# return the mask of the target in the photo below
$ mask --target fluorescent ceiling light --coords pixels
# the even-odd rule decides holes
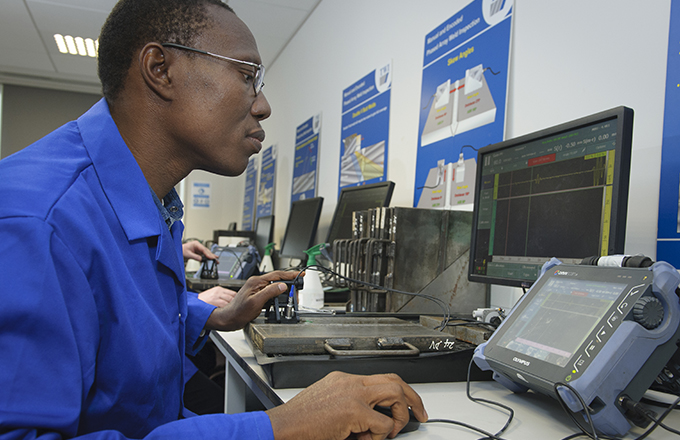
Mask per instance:
[[[90,38],[74,37],[67,35],[55,34],[54,38],[60,53],[93,57],[93,58],[97,57],[98,49],[98,40],[93,40]]]

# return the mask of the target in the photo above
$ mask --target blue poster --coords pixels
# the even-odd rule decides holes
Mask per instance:
[[[341,188],[385,181],[387,173],[388,143],[391,85],[392,67],[390,63],[375,70],[350,86],[343,91],[342,120],[340,154],[339,192]]]
[[[253,215],[254,214],[256,190],[257,178],[257,161],[256,157],[250,157],[246,171],[245,191],[242,218],[242,230],[249,231],[253,229],[254,220]]]
[[[414,198],[414,206],[425,208],[450,209],[455,208],[472,209],[475,181],[477,149],[504,140],[511,37],[513,0],[475,0],[429,33],[425,40]]]
[[[291,202],[307,198],[312,198],[316,196],[318,169],[318,156],[319,140],[321,121],[321,115],[317,114],[297,127],[296,132],[295,153],[293,175]]]
[[[192,203],[191,207],[195,209],[203,208],[204,209],[210,208],[210,199],[211,187],[209,182],[192,182]]]
[[[671,7],[665,99],[665,103],[660,180],[657,250],[656,261],[666,261],[676,267],[680,267],[680,123],[680,67],[680,5],[673,0]]]
[[[276,145],[273,145],[265,150],[262,155],[262,159],[259,184],[258,188],[257,205],[257,217],[268,216],[273,214],[273,202],[275,190],[276,153]]]

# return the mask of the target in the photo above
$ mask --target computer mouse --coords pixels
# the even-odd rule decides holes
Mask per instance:
[[[418,429],[421,423],[416,417],[409,407],[409,420],[405,426],[401,429],[399,433],[403,433],[410,432],[414,431]],[[390,407],[376,406],[373,409],[389,417],[392,417],[392,411]]]

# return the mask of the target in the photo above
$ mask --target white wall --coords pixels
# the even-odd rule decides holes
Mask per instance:
[[[241,226],[241,216],[243,201],[245,180],[241,177],[235,178],[222,176],[198,170],[189,174],[184,180],[184,184],[178,186],[184,190],[180,192],[180,196],[185,206],[185,214],[183,220],[185,224],[184,239],[195,238],[202,240],[212,240],[214,230],[227,229],[230,222],[236,222]],[[192,187],[194,182],[210,184],[210,208],[193,208],[192,203]]]
[[[635,117],[626,252],[655,256],[660,162],[670,0],[656,0],[642,4],[628,0],[573,0],[566,2],[543,0],[516,0],[508,106],[507,138],[514,137],[620,105],[635,109]],[[425,35],[469,3],[465,0],[323,0],[267,72],[265,93],[273,109],[272,117],[263,123],[267,133],[266,145],[279,144],[276,202],[276,240],[281,243],[290,203],[295,127],[317,113],[322,112],[319,195],[325,198],[318,237],[325,237],[337,194],[342,90],[390,58],[393,62],[388,178],[396,182],[392,205],[412,207],[424,39]],[[519,293],[500,290],[491,298],[495,305],[511,306]]]

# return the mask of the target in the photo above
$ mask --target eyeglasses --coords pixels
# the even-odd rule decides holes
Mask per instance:
[[[205,55],[232,62],[248,65],[254,67],[255,71],[253,77],[253,86],[256,96],[264,86],[265,65],[264,65],[236,59],[220,55],[206,51],[181,45],[173,43],[162,43],[161,45],[165,47],[171,47],[191,51]]]

